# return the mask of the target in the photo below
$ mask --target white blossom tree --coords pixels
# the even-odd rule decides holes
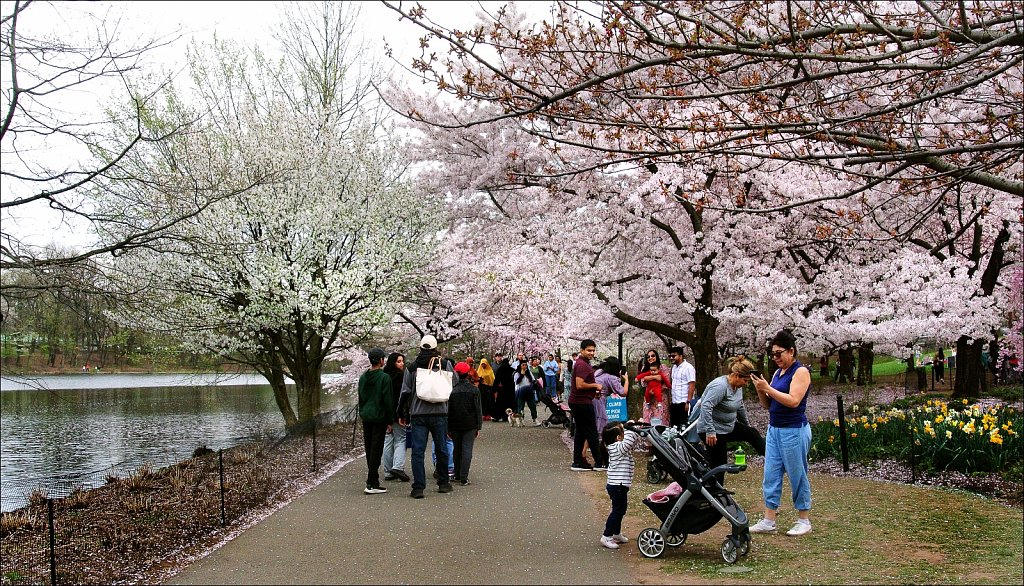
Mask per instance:
[[[435,246],[438,213],[432,197],[417,191],[405,178],[406,168],[396,143],[362,103],[370,87],[357,76],[347,77],[348,58],[334,32],[348,29],[337,21],[353,17],[340,4],[324,3],[318,19],[301,19],[310,6],[302,6],[284,32],[291,39],[313,21],[324,33],[306,32],[325,44],[314,48],[304,43],[292,45],[291,59],[276,63],[257,50],[245,50],[222,43],[195,49],[191,57],[194,92],[168,92],[164,110],[154,114],[153,121],[197,119],[193,133],[182,134],[150,158],[203,175],[212,169],[229,168],[235,179],[260,178],[240,196],[220,202],[175,227],[169,245],[158,250],[141,250],[118,263],[117,282],[138,292],[138,301],[125,316],[160,331],[176,332],[196,348],[210,349],[256,368],[271,384],[288,429],[304,429],[320,411],[322,365],[328,357],[360,343],[392,321],[399,300],[415,285]],[[285,388],[286,376],[296,382],[298,403],[293,409]],[[153,190],[144,195],[158,199],[163,195]]]

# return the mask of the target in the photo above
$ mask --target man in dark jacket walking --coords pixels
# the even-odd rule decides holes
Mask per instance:
[[[413,484],[410,496],[419,499],[424,497],[425,479],[424,459],[428,432],[432,438],[435,450],[438,488],[438,492],[447,493],[453,491],[448,474],[447,429],[448,409],[448,401],[434,403],[422,400],[417,395],[417,369],[428,369],[433,358],[439,358],[442,370],[449,372],[453,378],[455,373],[449,360],[441,359],[437,351],[437,341],[433,335],[424,335],[420,343],[420,352],[416,358],[407,368],[404,378],[400,397],[399,424],[411,423]]]
[[[387,428],[394,420],[395,409],[390,377],[382,370],[386,354],[382,349],[374,348],[367,353],[371,367],[360,378],[357,386],[359,409],[359,415],[363,422],[364,445],[368,470],[364,494],[379,494],[388,491],[380,485],[379,474]]]
[[[474,442],[482,427],[483,416],[480,391],[472,382],[470,376],[472,369],[466,362],[460,362],[455,365],[454,370],[459,379],[454,387],[448,403],[448,430],[454,444],[454,458],[455,480],[466,486],[470,484],[468,475],[472,459]]]

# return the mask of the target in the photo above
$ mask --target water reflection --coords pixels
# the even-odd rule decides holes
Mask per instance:
[[[88,486],[100,485],[111,467],[123,474],[145,463],[162,466],[187,458],[197,446],[205,445],[215,450],[232,446],[254,437],[283,434],[283,419],[278,410],[269,385],[216,385],[127,388],[39,390],[6,390],[0,394],[0,499],[4,511],[23,505],[25,494],[33,488],[52,484],[56,481],[80,482]],[[324,396],[321,410],[328,411],[348,407],[355,401],[348,392]],[[293,407],[295,403],[294,387],[290,387]]]

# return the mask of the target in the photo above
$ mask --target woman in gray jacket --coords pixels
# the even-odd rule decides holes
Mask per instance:
[[[755,366],[743,356],[737,356],[729,359],[728,364],[729,373],[712,380],[701,395],[700,420],[697,430],[707,447],[706,454],[712,468],[727,463],[728,442],[747,441],[760,455],[765,453],[765,440],[757,430],[749,426],[743,401],[743,389],[750,381]],[[718,475],[719,481],[724,486],[724,473]]]

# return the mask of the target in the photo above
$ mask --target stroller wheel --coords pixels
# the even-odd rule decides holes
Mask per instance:
[[[665,540],[658,529],[648,528],[642,531],[637,538],[638,547],[642,555],[648,558],[656,558],[664,552],[665,546]]]
[[[661,482],[666,478],[666,473],[656,461],[649,461],[647,467],[647,481],[652,484],[656,484]]]
[[[744,533],[740,538],[740,542],[738,550],[741,556],[747,556],[749,553],[751,545],[751,537],[749,533]]]
[[[731,538],[726,538],[723,542],[721,549],[722,556],[725,562],[732,564],[737,561],[739,553],[735,544]]]
[[[687,534],[671,534],[665,538],[666,544],[671,547],[680,547],[685,543],[687,538]]]
[[[545,420],[543,423],[543,427],[546,429],[550,427],[550,422]]]

